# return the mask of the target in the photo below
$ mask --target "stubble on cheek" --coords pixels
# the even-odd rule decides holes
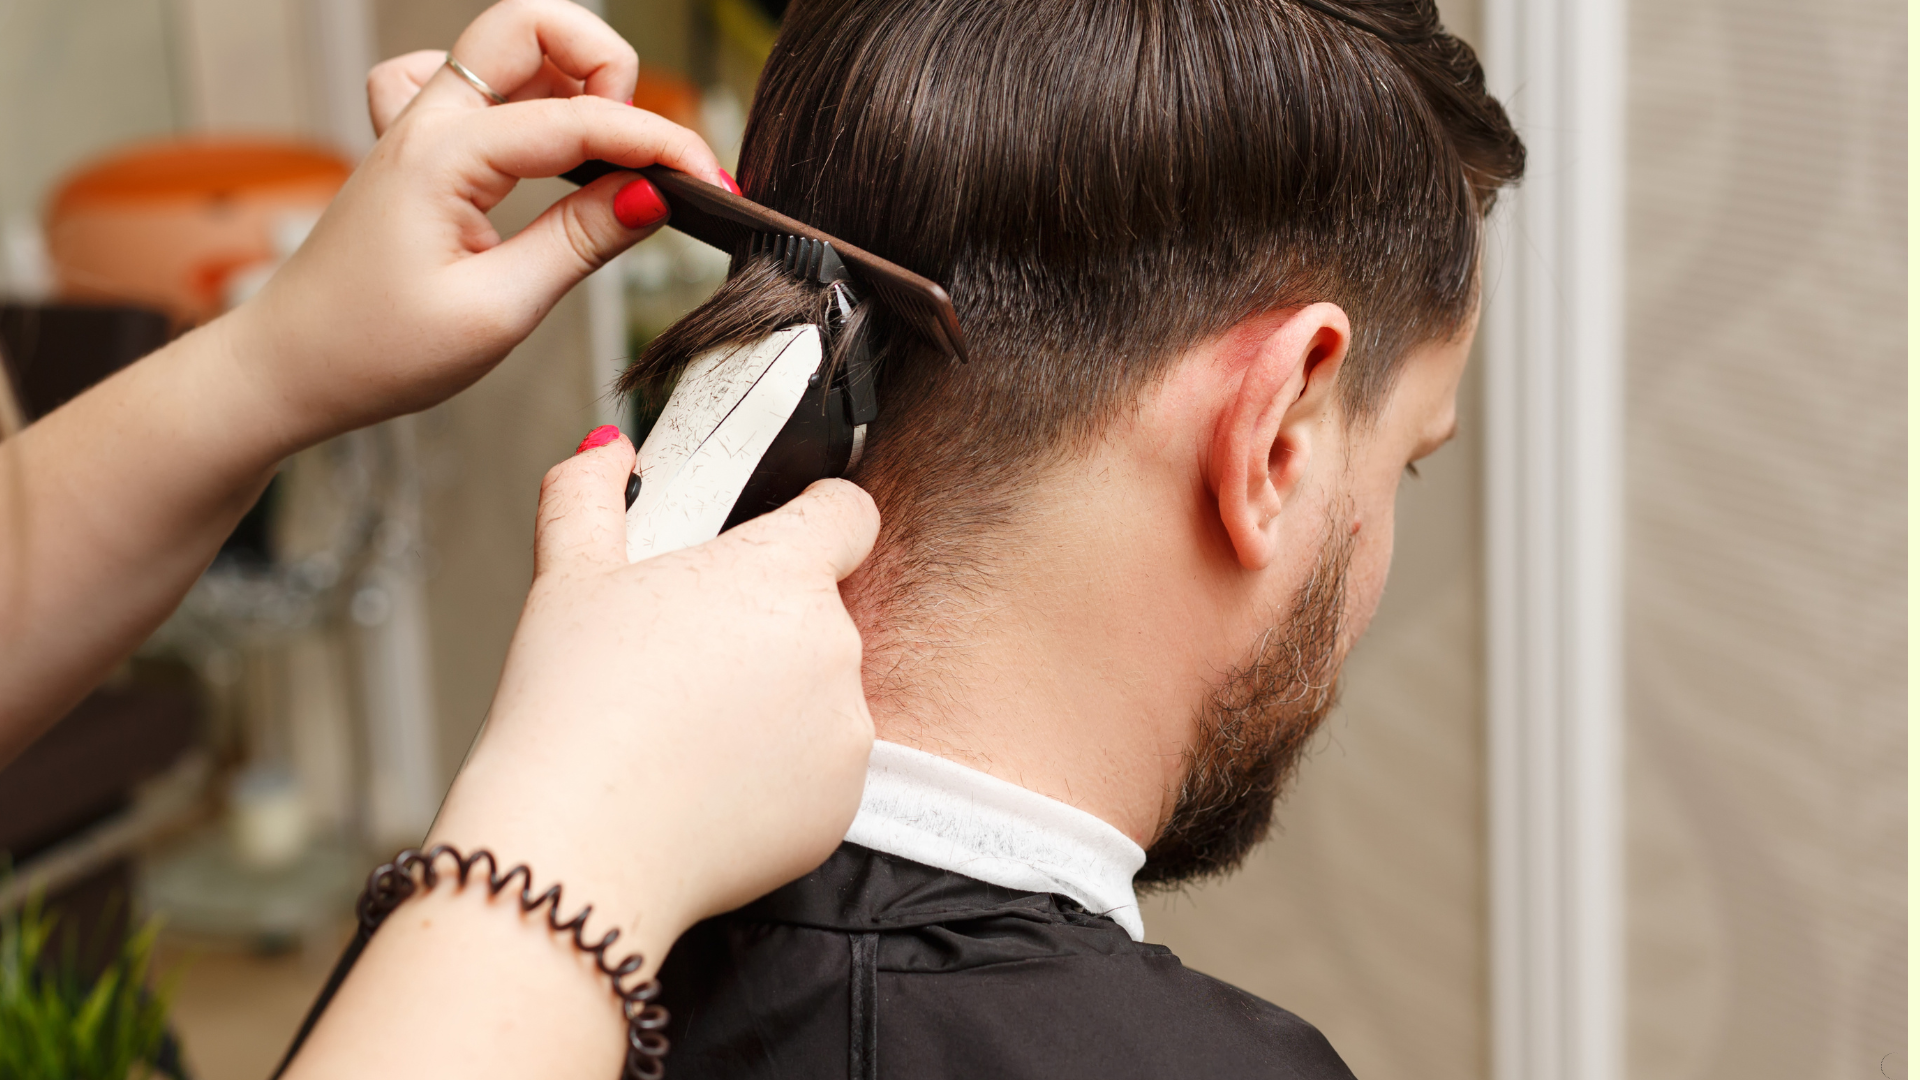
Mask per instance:
[[[1345,516],[1333,518],[1315,568],[1282,621],[1264,633],[1243,662],[1218,683],[1200,706],[1195,738],[1181,790],[1136,882],[1146,887],[1175,885],[1232,871],[1269,832],[1276,803],[1319,726],[1335,702],[1337,674],[1348,636],[1343,632],[1349,605],[1349,572],[1356,545]]]

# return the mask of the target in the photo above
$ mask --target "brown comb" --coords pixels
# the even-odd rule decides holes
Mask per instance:
[[[964,362],[968,359],[965,338],[948,293],[937,283],[803,223],[726,190],[660,165],[638,169],[660,190],[670,210],[669,226],[738,258],[768,245],[766,240],[755,242],[756,234],[793,237],[830,247],[855,279],[929,343],[949,357]],[[591,161],[563,175],[566,180],[583,185],[620,168],[605,162]]]

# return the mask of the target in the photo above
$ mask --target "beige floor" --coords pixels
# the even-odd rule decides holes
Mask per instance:
[[[162,938],[158,961],[163,970],[184,962],[186,968],[173,1008],[174,1025],[181,1039],[190,1073],[197,1080],[264,1080],[271,1074],[349,935],[350,927],[342,926],[338,932],[299,950],[265,956],[178,937]]]

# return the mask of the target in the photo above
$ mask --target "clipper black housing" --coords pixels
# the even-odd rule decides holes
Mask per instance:
[[[879,415],[874,384],[873,320],[854,315],[861,303],[878,303],[897,316],[898,322],[952,359],[966,362],[965,339],[947,293],[934,282],[740,196],[658,165],[639,169],[663,195],[671,214],[667,225],[728,253],[737,264],[749,257],[767,255],[789,275],[830,288],[830,311],[820,328],[822,359],[798,404],[759,461],[728,514],[721,531],[779,507],[819,479],[842,476],[861,460],[867,428]],[[582,185],[619,168],[596,160],[565,174],[566,179]],[[628,485],[627,504],[632,507],[643,488],[637,478]]]
[[[824,327],[821,365],[810,379],[804,398],[768,449],[723,526],[723,530],[784,505],[817,479],[844,476],[860,460],[868,425],[879,415],[873,381],[871,348],[864,327],[850,327],[851,315],[858,302],[849,284],[851,276],[829,243],[790,235],[754,233],[745,254],[771,254],[786,271],[802,279],[830,285],[833,305]],[[855,339],[842,344],[840,336],[855,333]]]

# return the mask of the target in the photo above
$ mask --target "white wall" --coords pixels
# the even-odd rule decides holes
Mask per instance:
[[[1906,298],[1906,7],[1895,0],[1637,0],[1630,19],[1627,635],[1628,707],[1629,1075],[1647,1080],[1742,1080],[1906,1076]]]
[[[47,188],[68,170],[103,149],[131,140],[170,134],[184,123],[179,80],[170,46],[173,31],[168,0],[8,0],[0,5],[0,254],[0,293],[30,291],[43,284],[22,263],[31,231],[37,229]]]

